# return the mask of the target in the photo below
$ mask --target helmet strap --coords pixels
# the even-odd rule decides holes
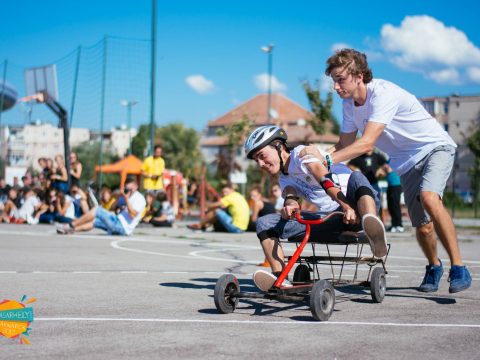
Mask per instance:
[[[288,175],[288,171],[285,171],[285,169],[283,159],[281,155],[281,145],[280,143],[276,143],[275,146],[276,149],[280,160],[280,170],[284,175]]]

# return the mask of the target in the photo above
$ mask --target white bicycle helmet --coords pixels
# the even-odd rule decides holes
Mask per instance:
[[[253,154],[257,151],[268,145],[273,141],[278,139],[284,142],[288,141],[287,140],[287,135],[285,131],[281,128],[277,126],[273,125],[265,125],[267,126],[262,126],[254,130],[249,136],[245,142],[244,146],[246,157],[249,159],[253,159]]]

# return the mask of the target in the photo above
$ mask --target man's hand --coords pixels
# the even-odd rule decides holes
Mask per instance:
[[[343,222],[346,224],[355,224],[359,222],[359,220],[355,211],[355,210],[349,207],[347,208],[345,208],[344,211]]]
[[[293,214],[295,211],[300,209],[298,202],[295,202],[293,201],[289,204],[282,208],[281,213],[281,217],[286,220],[291,219],[292,219],[293,215]]]
[[[330,171],[330,165],[332,165],[332,161],[333,161],[332,157],[330,153],[326,151],[324,151],[313,145],[309,145],[304,148],[301,153],[301,158],[308,157],[314,157],[320,160],[322,164],[327,170],[329,173]]]

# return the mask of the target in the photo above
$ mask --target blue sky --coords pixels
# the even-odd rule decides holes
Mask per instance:
[[[480,94],[480,31],[478,25],[479,4],[469,1],[412,1],[396,2],[372,1],[363,2],[360,9],[357,1],[330,2],[301,0],[293,1],[157,1],[157,79],[156,122],[160,126],[177,120],[200,130],[211,120],[264,90],[267,68],[267,56],[259,50],[262,45],[275,44],[273,56],[274,88],[303,106],[309,107],[300,85],[300,79],[322,79],[325,61],[335,47],[343,45],[354,47],[367,53],[375,76],[392,81],[420,97],[436,95],[463,94]],[[19,73],[10,79],[22,93],[21,68],[51,63],[74,51],[77,46],[92,46],[105,35],[145,39],[151,38],[151,2],[147,0],[127,1],[30,1],[2,3],[0,61],[8,58],[10,71]],[[107,99],[106,128],[125,123],[125,113],[118,101],[125,93]],[[148,122],[148,84],[144,79],[142,85],[145,89],[133,114],[133,126]],[[73,126],[98,128],[98,119],[88,115],[87,105],[77,105]],[[23,123],[23,114],[19,108],[2,113],[3,123]],[[138,61],[123,71],[131,71],[131,66],[145,66],[140,72],[148,76],[148,67]],[[33,119],[48,117],[35,106]],[[335,114],[340,118],[340,99],[335,96]],[[123,70],[116,69],[117,76]],[[59,94],[67,99],[69,95]]]

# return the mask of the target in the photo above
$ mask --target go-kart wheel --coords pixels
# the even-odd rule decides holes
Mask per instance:
[[[224,314],[231,313],[234,311],[238,303],[238,298],[236,295],[240,290],[240,286],[237,278],[230,274],[223,274],[218,280],[215,287],[214,294],[214,299],[215,305],[218,311]]]
[[[293,282],[300,282],[304,283],[306,282],[310,282],[311,279],[310,274],[310,270],[308,266],[304,264],[299,264],[296,268],[293,275]]]
[[[381,303],[385,297],[386,289],[386,280],[385,273],[384,269],[380,267],[375,267],[371,275],[370,284],[371,294],[372,300],[376,303]]]
[[[313,316],[316,320],[323,321],[328,321],[334,309],[335,301],[335,291],[333,285],[329,281],[325,280],[318,280],[314,285],[311,291],[310,298],[310,309]]]

